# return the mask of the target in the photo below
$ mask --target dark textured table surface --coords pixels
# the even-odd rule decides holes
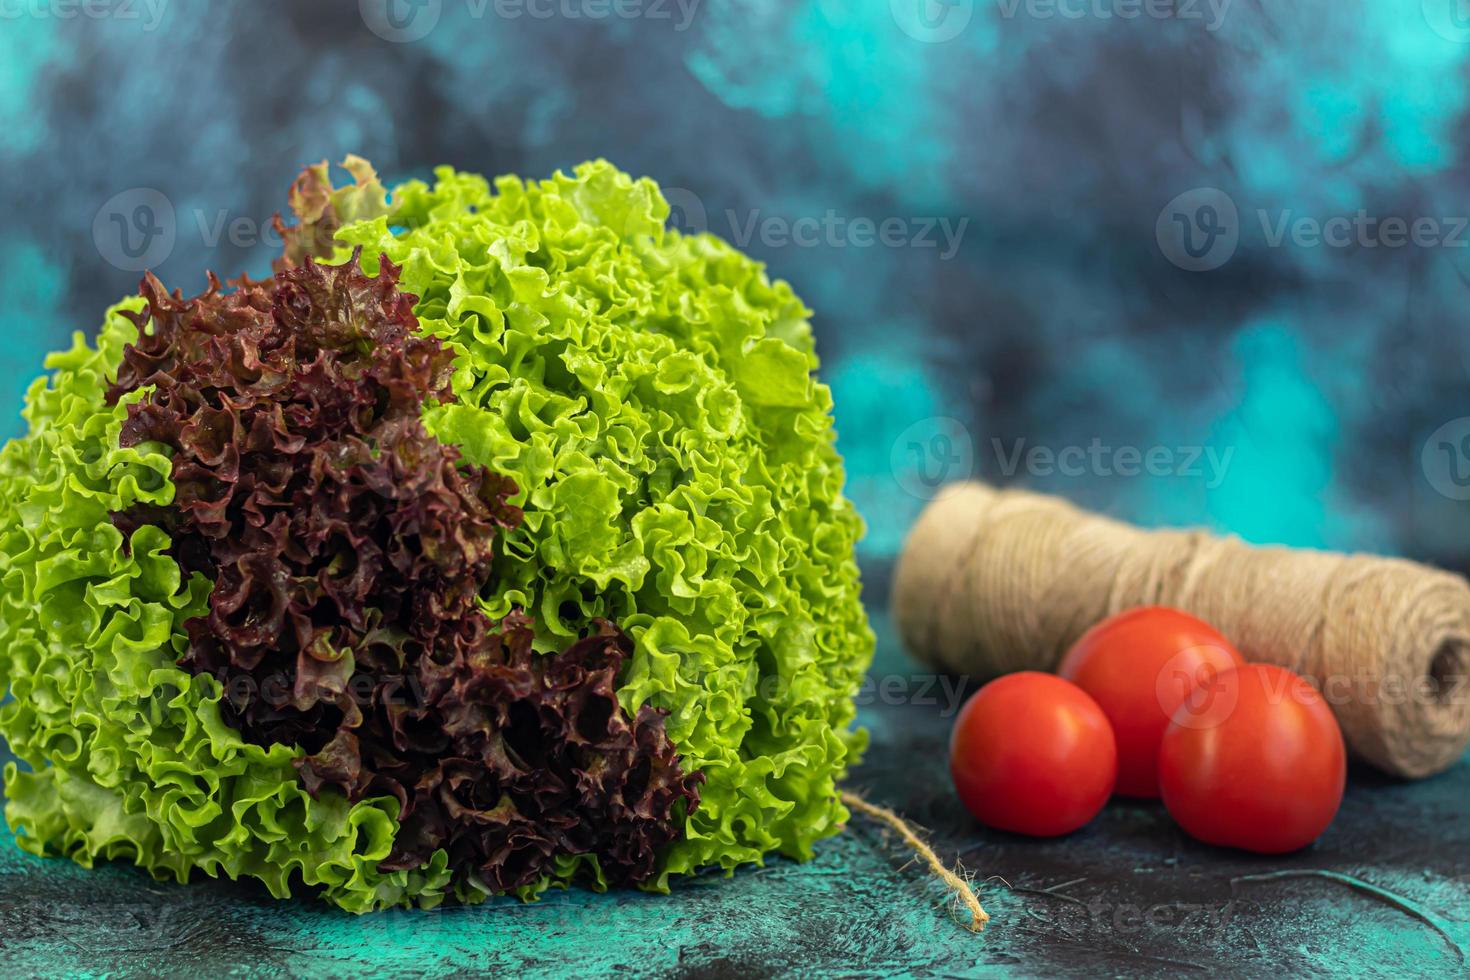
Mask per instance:
[[[880,650],[861,712],[873,745],[850,785],[929,829],[937,851],[974,871],[992,921],[984,935],[971,935],[947,917],[943,892],[874,826],[859,818],[804,866],[788,862],[690,881],[670,895],[555,893],[533,906],[503,901],[479,907],[352,917],[308,900],[276,902],[252,884],[202,880],[187,886],[154,881],[129,865],[109,865],[90,872],[63,861],[35,859],[0,838],[0,976],[55,974],[313,976],[366,972],[404,976],[513,971],[518,975],[827,976],[1164,975],[1466,975],[1470,938],[1470,762],[1425,783],[1403,784],[1355,771],[1341,815],[1315,847],[1286,858],[1260,858],[1201,846],[1179,833],[1160,806],[1112,803],[1090,827],[1063,839],[1039,842],[986,831],[969,820],[950,791],[944,757],[953,689],[910,674],[884,620],[879,619]]]

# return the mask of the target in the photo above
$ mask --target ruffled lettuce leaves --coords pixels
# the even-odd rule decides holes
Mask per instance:
[[[497,623],[523,610],[525,647],[552,654],[612,623],[632,644],[616,671],[616,698],[630,719],[656,708],[686,770],[703,774],[702,798],[644,886],[665,889],[671,875],[762,860],[771,851],[802,858],[847,820],[835,788],[864,742],[852,701],[874,645],[861,605],[853,547],[862,523],[844,497],[827,387],[817,382],[808,311],[790,289],[720,239],[665,230],[668,207],[655,187],[599,161],[536,183],[438,170],[435,183],[408,182],[386,199],[369,167],[356,166],[352,188],[332,189],[324,169],[298,182],[293,203],[311,228],[281,260],[287,270],[318,254],[339,265],[358,247],[397,264],[421,332],[451,350],[450,398],[425,403],[423,427],[470,463],[514,480],[523,520],[500,535],[479,608]],[[27,411],[32,433],[0,453],[0,674],[17,699],[0,710],[0,729],[36,773],[8,772],[8,817],[28,847],[90,860],[121,855],[182,879],[190,870],[261,877],[279,895],[299,880],[350,910],[438,900],[453,886],[444,848],[410,871],[382,867],[401,830],[396,799],[306,792],[295,771],[306,750],[249,743],[221,715],[219,681],[176,666],[189,647],[184,623],[207,612],[210,583],[201,573],[183,579],[160,527],[138,526],[128,549],[108,513],[171,504],[170,459],[162,444],[119,445],[128,399],[108,407],[103,396],[136,329],[121,312],[112,311],[95,350],[79,345],[47,362],[54,375],[33,387]],[[523,895],[587,869],[585,860],[566,856]]]
[[[668,711],[667,731],[686,763],[707,777],[683,839],[669,849],[662,878],[716,864],[728,869],[775,851],[800,859],[847,820],[835,789],[865,737],[852,729],[855,695],[874,643],[862,608],[853,547],[863,524],[841,493],[844,475],[834,444],[830,392],[817,378],[808,311],[786,283],[769,280],[760,265],[711,235],[685,236],[664,227],[670,209],[655,186],[599,161],[536,183],[505,176],[494,183],[442,167],[433,185],[414,181],[393,190],[393,213],[341,229],[337,258],[356,246],[399,264],[423,330],[455,351],[454,403],[427,408],[428,430],[523,488],[512,500],[527,513],[495,559],[496,589],[482,598],[492,618],[521,606],[535,614],[539,649],[555,649],[597,616],[615,622],[633,637],[635,648],[618,696],[629,711],[648,703]]]
[[[186,643],[185,622],[206,612],[210,584],[201,574],[183,577],[164,530],[142,525],[127,540],[106,515],[140,505],[168,506],[173,500],[169,457],[156,445],[119,446],[128,399],[109,407],[105,398],[125,346],[138,336],[130,314],[143,306],[133,299],[110,310],[94,349],[78,336],[72,349],[47,359],[51,375],[32,384],[25,412],[31,433],[0,450],[0,669],[14,699],[0,708],[0,732],[33,772],[7,767],[5,815],[22,847],[37,854],[62,854],[90,867],[96,859],[129,859],[159,875],[186,881],[192,871],[259,878],[278,897],[304,885],[349,910],[360,911],[413,901],[432,906],[441,900],[449,883],[446,854],[416,870],[382,873],[397,831],[397,803],[379,799],[352,805],[340,794],[313,799],[297,778],[292,747],[251,745],[222,718],[219,681],[178,667]]]
[[[184,669],[216,678],[224,686],[223,717],[252,743],[286,745],[312,753],[294,762],[313,797],[339,792],[350,802],[390,796],[401,824],[383,871],[413,871],[445,850],[456,886],[497,893],[532,887],[556,874],[560,858],[587,856],[601,881],[640,883],[654,875],[660,850],[682,832],[684,814],[697,803],[698,775],[684,773],[656,708],[624,713],[614,687],[632,643],[616,626],[598,619],[590,635],[551,655],[532,652],[530,618],[518,611],[496,625],[475,605],[478,594],[495,589],[490,570],[498,534],[521,522],[513,481],[470,464],[426,432],[419,415],[424,403],[445,401],[451,356],[436,338],[422,336],[391,262],[367,278],[355,254],[342,265],[303,264],[225,292],[218,282],[194,300],[170,297],[152,276],[144,284],[147,309],[133,317],[141,335],[127,347],[108,400],[146,388],[128,407],[119,445],[162,444],[171,456],[172,505],[140,504],[111,516],[127,536],[151,525],[167,531],[178,566],[213,583],[208,614],[188,620]]]

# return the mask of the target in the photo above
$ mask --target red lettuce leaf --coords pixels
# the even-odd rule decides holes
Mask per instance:
[[[606,621],[558,655],[533,653],[531,621],[522,611],[491,624],[475,600],[490,583],[497,536],[521,521],[512,480],[470,465],[427,433],[419,418],[425,401],[448,399],[452,355],[435,339],[417,335],[412,296],[397,288],[398,269],[384,257],[377,277],[365,276],[356,255],[343,266],[320,265],[307,255],[263,283],[243,280],[228,292],[212,277],[208,292],[188,301],[147,277],[138,340],[128,347],[108,400],[151,386],[128,410],[121,443],[160,442],[172,448],[173,505],[136,507],[113,516],[125,535],[144,523],[166,528],[179,566],[214,581],[208,615],[188,621],[184,668],[217,677],[225,688],[225,719],[257,744],[287,743],[304,751],[297,768],[308,791],[397,797],[402,827],[385,870],[416,867],[442,846],[458,875],[498,892],[529,884],[546,874],[557,855],[593,853],[610,881],[643,881],[655,872],[658,850],[682,833],[682,815],[697,805],[699,774],[684,774],[659,712],[644,707],[631,719],[616,700],[617,675],[631,651],[631,640]]]

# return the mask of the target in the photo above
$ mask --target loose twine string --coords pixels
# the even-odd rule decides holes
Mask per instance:
[[[1470,736],[1470,586],[1459,576],[1403,560],[1275,547],[1255,547],[1197,530],[1144,530],[1077,509],[1059,498],[962,482],[946,489],[924,512],[911,533],[894,575],[893,608],[897,627],[912,656],[935,669],[984,678],[1023,669],[1050,670],[1085,629],[1114,612],[1141,605],[1177,607],[1211,623],[1249,659],[1291,668],[1317,685],[1335,712],[1352,754],[1394,775],[1415,778],[1441,771],[1462,756]]]
[[[919,836],[915,830],[892,810],[869,803],[856,794],[844,791],[839,796],[845,805],[892,828],[928,868],[954,894],[957,904],[969,912],[969,921],[965,926],[973,932],[981,932],[990,918],[967,880],[951,870]]]

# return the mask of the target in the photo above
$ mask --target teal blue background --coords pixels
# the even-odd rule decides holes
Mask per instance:
[[[362,153],[391,181],[427,176],[434,165],[535,177],[598,155],[670,187],[678,224],[735,239],[810,303],[849,471],[849,492],[871,525],[860,551],[872,609],[884,606],[888,569],[936,474],[1026,484],[1145,524],[1200,523],[1256,540],[1398,553],[1470,571],[1470,508],[1430,478],[1420,456],[1432,432],[1468,414],[1470,247],[1271,244],[1269,227],[1283,218],[1431,217],[1449,231],[1470,212],[1469,33],[1452,0],[1232,0],[1216,25],[1205,2],[1170,18],[1059,15],[1024,0],[711,0],[641,18],[498,15],[493,0],[389,0],[414,40],[385,40],[380,1],[136,0],[102,4],[100,18],[45,2],[0,0],[0,312],[8,328],[0,360],[0,436],[20,433],[20,396],[45,357],[138,283],[105,233],[146,188],[168,200],[174,242],[154,268],[169,287],[201,291],[205,272],[264,274],[275,247],[257,240],[302,164]],[[947,718],[915,706],[864,705],[875,748],[854,782],[933,829],[940,850],[980,869],[996,924],[981,941],[944,921],[941,895],[864,824],[826,845],[815,862],[696,881],[672,897],[556,895],[546,904],[354,920],[307,902],[274,903],[247,884],[159,885],[126,866],[87,871],[22,855],[0,837],[0,962],[19,974],[85,971],[315,975],[368,970],[682,973],[686,975],[1068,973],[1407,971],[1461,975],[1470,919],[1470,849],[1462,825],[1470,768],[1410,787],[1356,775],[1343,817],[1313,851],[1281,862],[1225,856],[1183,839],[1158,807],[1113,806],[1082,835],[1036,847],[978,829],[955,806],[942,765]],[[1004,466],[1016,443],[1058,451],[1093,444],[1229,454],[1225,475],[1120,476],[1094,467],[1075,475]],[[1178,195],[1216,187],[1236,206],[1236,250],[1217,267],[1192,273],[1173,264],[1156,225]],[[1229,925],[1100,930],[1053,888],[1082,902],[1239,905]],[[795,245],[778,228],[827,217],[901,221],[906,241],[865,245],[843,235]],[[1400,903],[1327,877],[1236,883],[1286,866],[1376,883]],[[878,673],[908,670],[881,616]],[[952,248],[912,240],[929,224],[964,229]],[[919,12],[954,37],[925,42]]]
[[[6,0],[0,23],[0,150],[6,233],[0,241],[0,307],[12,329],[0,357],[0,398],[10,434],[25,383],[73,329],[94,330],[103,306],[136,288],[137,273],[110,265],[93,236],[94,219],[115,196],[146,187],[162,192],[175,210],[175,243],[156,270],[170,287],[200,291],[204,271],[264,273],[273,247],[219,231],[229,221],[264,227],[303,163],[360,152],[392,179],[426,175],[434,164],[539,176],[599,154],[697,200],[709,229],[730,239],[805,217],[904,221],[910,244],[865,246],[843,237],[804,247],[758,232],[741,241],[812,304],[854,497],[872,526],[862,556],[881,568],[924,501],[904,476],[909,442],[928,452],[942,416],[963,424],[973,460],[944,470],[1052,490],[1143,523],[1201,522],[1257,540],[1400,553],[1470,568],[1470,509],[1432,489],[1419,454],[1434,429],[1466,414],[1468,232],[1457,247],[1272,247],[1267,231],[1280,220],[1348,215],[1453,220],[1468,211],[1466,44],[1452,41],[1451,0],[1221,0],[1181,4],[1178,17],[1064,16],[1043,0],[688,0],[646,1],[645,17],[566,17],[583,0],[337,0],[315,3],[130,0],[108,17],[34,15],[54,0]],[[1057,451],[1096,440],[1113,447],[1207,447],[1230,455],[1224,479],[1005,471],[994,440]],[[1220,268],[1190,273],[1170,263],[1155,236],[1156,218],[1175,196],[1202,186],[1222,189],[1239,208],[1238,249]],[[925,223],[965,225],[954,249],[911,244]],[[373,33],[387,2],[418,39],[394,44]],[[956,35],[936,44],[915,39],[916,10]],[[1111,12],[1113,0],[1063,0],[1063,10]]]

